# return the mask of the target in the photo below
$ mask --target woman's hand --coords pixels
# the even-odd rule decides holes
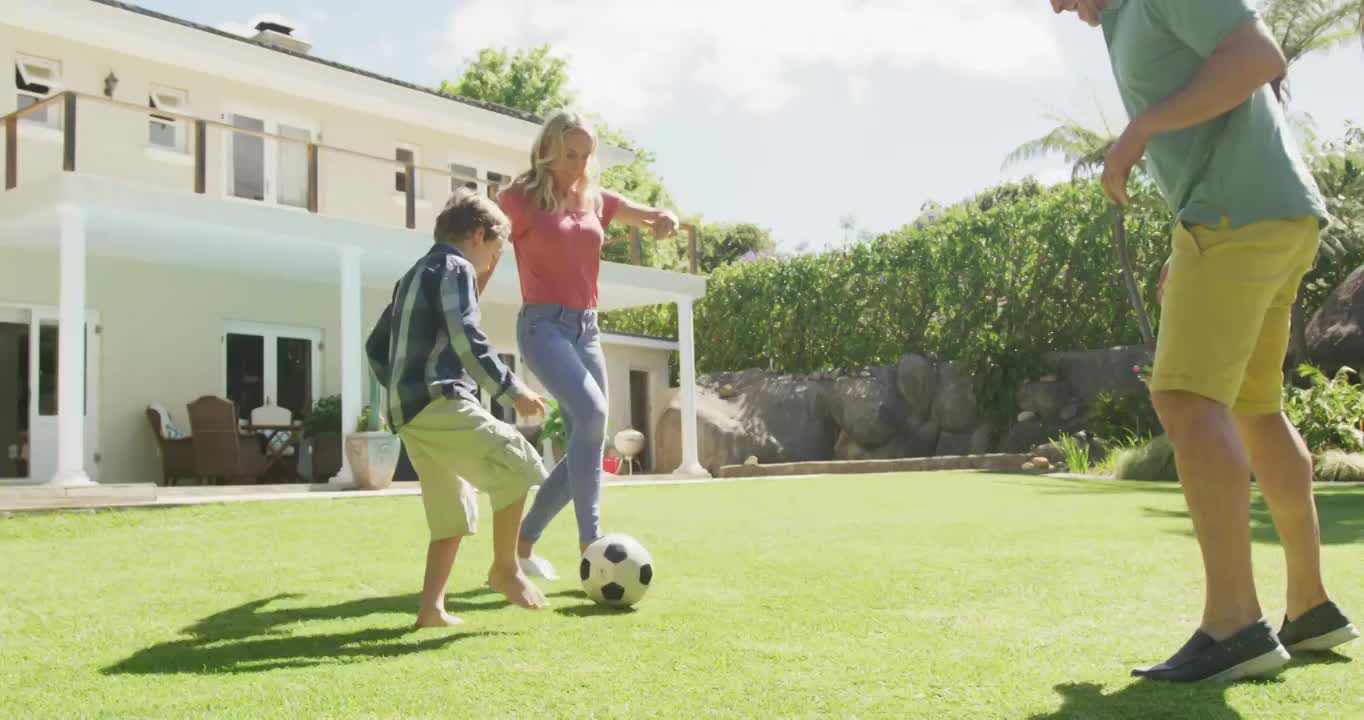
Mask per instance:
[[[668,210],[656,210],[651,225],[656,239],[665,239],[672,236],[676,232],[679,222],[675,214]]]

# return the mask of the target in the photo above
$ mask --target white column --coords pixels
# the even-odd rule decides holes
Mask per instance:
[[[362,317],[361,249],[348,247],[341,249],[340,295],[340,360],[342,391],[342,437],[353,432],[362,408],[364,361]],[[338,486],[353,486],[354,478],[343,448],[342,467],[338,474],[330,480],[330,484]]]
[[[710,477],[709,473],[699,462],[696,398],[696,385],[693,310],[693,300],[686,299],[678,301],[678,332],[680,363],[682,454],[681,464],[675,471],[674,475],[689,477]]]
[[[63,486],[82,486],[94,484],[85,470],[86,318],[86,218],[83,210],[69,206],[59,206],[58,213],[60,231],[59,260],[59,324],[58,347],[58,429],[56,474],[49,484]]]

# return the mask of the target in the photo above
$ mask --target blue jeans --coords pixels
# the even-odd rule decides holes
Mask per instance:
[[[574,504],[581,544],[591,543],[600,536],[600,498],[608,407],[605,364],[595,310],[575,310],[557,305],[525,305],[518,316],[517,329],[518,343],[524,363],[558,403],[564,419],[568,437],[565,455],[540,488],[522,524],[521,539],[527,542],[537,542],[552,519],[572,500]]]

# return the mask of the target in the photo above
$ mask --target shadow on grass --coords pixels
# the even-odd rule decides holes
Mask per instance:
[[[1316,497],[1322,545],[1342,545],[1364,542],[1364,490],[1318,490]],[[1252,495],[1250,522],[1253,542],[1275,544],[1280,541],[1267,505],[1262,495]],[[1164,519],[1178,518],[1188,520],[1188,511],[1174,511],[1147,507],[1144,511],[1148,517]],[[1193,532],[1191,524],[1170,532],[1192,537]]]
[[[278,601],[300,598],[299,594],[283,594],[250,602],[206,617],[181,631],[188,638],[158,643],[102,670],[103,674],[203,674],[256,672],[330,664],[348,659],[395,657],[436,650],[458,641],[506,633],[477,632],[419,631],[413,626],[419,596],[415,594],[370,598],[323,606],[269,610],[267,606]],[[291,628],[299,623],[349,619],[388,614],[405,616],[403,627],[375,628],[333,634],[296,634]],[[509,604],[504,600],[470,601],[492,593],[484,589],[447,596],[447,609],[454,614],[498,609]],[[426,637],[427,632],[444,633]]]
[[[550,598],[570,598],[584,601],[581,603],[565,607],[553,607],[554,611],[561,615],[571,617],[604,617],[629,615],[635,612],[635,608],[617,608],[601,605],[593,601],[582,590],[568,590],[550,594]]]
[[[1239,720],[1243,716],[1228,705],[1225,695],[1229,685],[1207,684],[1178,685],[1151,681],[1137,681],[1114,693],[1104,694],[1102,686],[1094,683],[1069,683],[1056,686],[1055,691],[1062,697],[1062,706],[1054,712],[1032,716],[1031,720],[1090,720],[1101,718],[1195,717],[1212,720]],[[1300,668],[1316,665],[1348,664],[1352,658],[1333,652],[1296,654],[1284,673],[1289,674]],[[1285,681],[1280,677],[1269,680],[1244,681],[1246,684],[1273,685]]]
[[[1062,697],[1062,706],[1054,712],[1032,716],[1031,720],[1093,720],[1101,718],[1195,717],[1206,720],[1239,720],[1243,716],[1228,705],[1226,698],[1226,686],[1208,685],[1177,686],[1147,681],[1139,681],[1111,694],[1105,694],[1103,686],[1093,683],[1071,683],[1059,685],[1053,689]]]
[[[1035,476],[1024,478],[1016,474],[990,473],[982,473],[998,477],[1003,482],[1036,490],[1045,495],[1109,495],[1143,493],[1174,494],[1182,494],[1182,488],[1175,483],[1149,481],[1115,480],[1105,478],[1063,478],[1043,476]]]

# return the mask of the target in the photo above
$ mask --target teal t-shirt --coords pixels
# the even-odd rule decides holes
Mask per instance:
[[[1146,166],[1179,221],[1217,226],[1225,216],[1236,228],[1259,221],[1313,216],[1325,223],[1328,214],[1317,187],[1298,150],[1272,89],[1267,84],[1239,107],[1206,123],[1154,137],[1147,149]],[[1229,34],[1244,23],[1258,18],[1257,11],[1244,0],[1108,0],[1102,24],[1120,94],[1131,118],[1175,94],[1192,81],[1206,60]]]

